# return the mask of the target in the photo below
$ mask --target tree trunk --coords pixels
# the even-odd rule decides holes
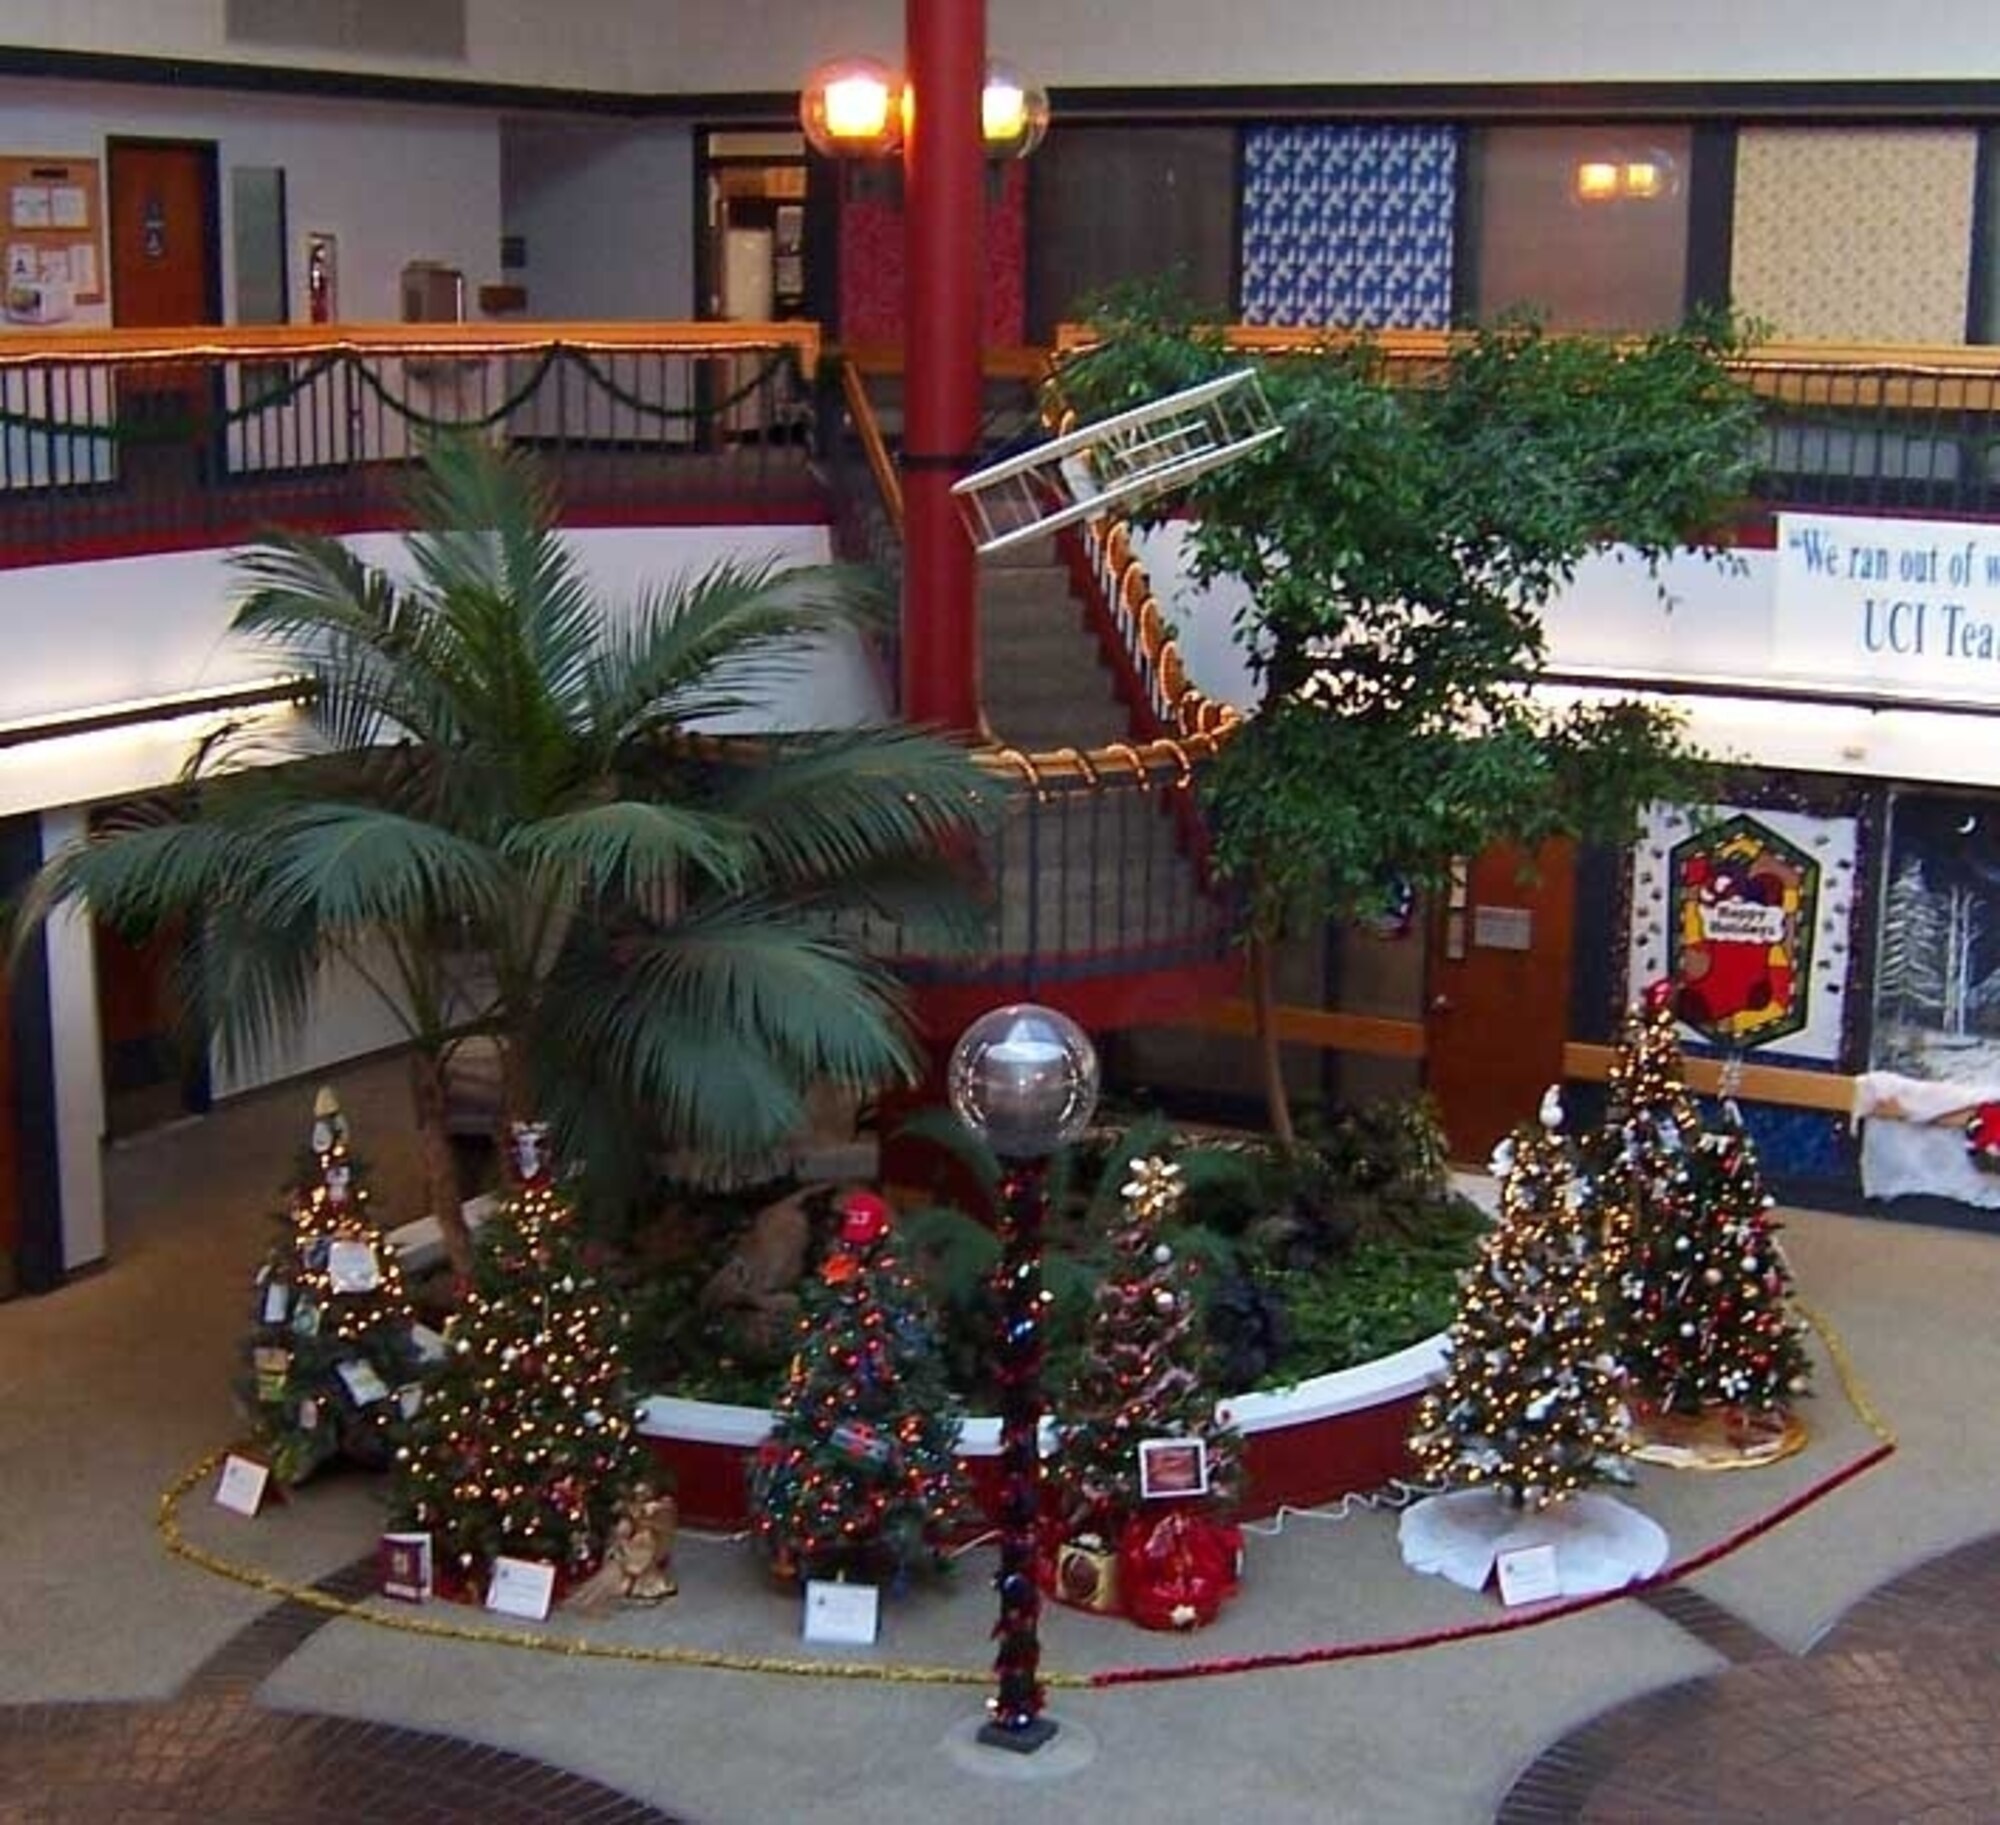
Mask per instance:
[[[1272,1135],[1281,1147],[1289,1151],[1297,1142],[1283,1073],[1281,1051],[1277,1029],[1270,940],[1257,933],[1250,939],[1249,956],[1258,1053]]]
[[[410,1060],[412,1097],[417,1119],[419,1152],[423,1163],[428,1212],[437,1222],[443,1247],[453,1271],[462,1278],[470,1277],[473,1265],[472,1241],[459,1200],[457,1166],[446,1123],[446,1101],[443,1054],[415,1049]]]

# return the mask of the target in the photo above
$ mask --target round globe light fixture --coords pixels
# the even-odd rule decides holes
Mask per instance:
[[[1094,1046],[1078,1024],[1054,1009],[1027,1002],[994,1009],[970,1024],[955,1045],[947,1070],[947,1093],[955,1114],[1006,1159],[1045,1156],[1080,1136],[1095,1111],[1099,1088],[1099,1064]]]
[[[800,124],[810,145],[823,156],[890,156],[902,146],[905,129],[905,87],[899,75],[883,62],[865,57],[842,57],[816,67],[800,93]]]

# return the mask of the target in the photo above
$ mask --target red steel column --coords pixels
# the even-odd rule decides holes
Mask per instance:
[[[902,712],[907,719],[970,734],[978,729],[980,696],[975,553],[950,495],[951,484],[972,468],[980,420],[984,186],[981,104],[985,64],[985,0],[906,0],[906,58],[916,100],[911,134],[904,154],[906,247],[904,451],[905,563],[901,622]]]

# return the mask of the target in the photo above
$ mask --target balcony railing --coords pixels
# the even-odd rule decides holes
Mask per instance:
[[[819,357],[812,324],[701,324],[489,326],[445,325],[215,331],[84,332],[0,341],[0,567],[237,542],[277,522],[336,530],[383,525],[397,516],[401,478],[426,438],[454,432],[535,448],[575,523],[728,519],[786,511],[823,519],[827,507],[812,467],[811,375]]]
[[[1767,509],[1837,509],[1889,514],[2000,518],[2000,347],[1821,344],[1762,344],[1732,364],[1765,405],[1753,499]],[[1393,376],[1417,384],[1444,360],[1453,339],[1443,332],[1388,332],[1373,339]],[[1337,333],[1240,325],[1229,332],[1230,347],[1261,356],[1300,354],[1347,339]],[[1087,326],[1065,325],[1058,333],[1057,354],[1080,354],[1094,338]]]

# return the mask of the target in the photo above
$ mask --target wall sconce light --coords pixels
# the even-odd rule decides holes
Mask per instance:
[[[899,150],[904,138],[905,88],[901,78],[885,64],[861,56],[823,63],[811,73],[800,95],[800,122],[808,143],[823,156],[887,157]]]
[[[1580,203],[1602,203],[1622,200],[1651,201],[1671,194],[1676,187],[1674,163],[1663,153],[1649,151],[1628,157],[1584,160],[1576,164],[1573,182],[1574,195]]]
[[[870,58],[839,58],[813,70],[800,94],[800,121],[809,144],[821,155],[870,158],[895,155],[907,141],[914,120],[915,90],[890,67]],[[1025,81],[1010,65],[996,59],[988,62],[981,102],[982,137],[988,157],[1001,160],[1025,157],[1042,141],[1050,118],[1046,91]]]
[[[1621,176],[1621,166],[1615,162],[1591,160],[1578,163],[1575,172],[1575,194],[1580,201],[1606,201],[1615,198],[1619,192]]]

